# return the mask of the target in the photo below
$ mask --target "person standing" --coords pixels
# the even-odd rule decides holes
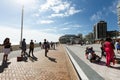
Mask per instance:
[[[49,46],[50,48],[48,41],[47,43],[46,39],[44,39],[44,43],[43,44],[45,51],[45,55],[47,58],[47,54],[49,50]]]
[[[22,49],[21,53],[21,57],[25,56],[26,52],[26,43],[24,38],[21,44],[21,49]]]
[[[103,56],[106,57],[105,55],[104,46],[104,41],[105,40],[101,39],[101,48],[100,46],[101,52],[101,60]]]
[[[33,54],[34,48],[34,44],[33,40],[31,40],[29,48],[29,57],[31,52],[32,52],[32,56],[35,56]]]
[[[40,41],[39,43],[40,49],[42,44]]]
[[[118,40],[117,39],[115,46],[116,44],[117,53],[120,53],[120,41]]]
[[[5,38],[4,42],[3,42],[2,46],[4,46],[3,53],[4,51],[3,60],[3,61],[7,61],[8,59],[8,54],[9,54],[11,50],[11,46],[10,39],[9,38]]]
[[[106,40],[104,44],[104,49],[106,53],[106,66],[110,67],[110,65],[111,67],[110,62],[113,62],[113,66],[115,64],[114,55],[115,57],[113,42],[112,44],[112,39],[110,38],[106,38]]]

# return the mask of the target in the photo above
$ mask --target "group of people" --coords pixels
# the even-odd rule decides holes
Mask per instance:
[[[49,49],[51,49],[55,50],[55,49],[57,46],[57,41],[56,43],[51,41],[52,42],[48,42],[47,40],[47,44],[49,45]],[[44,49],[44,43],[39,42],[39,47],[40,45],[41,49]]]
[[[45,39],[44,38],[43,47],[45,50],[45,55],[47,58],[47,54],[48,52],[50,47],[49,42]],[[24,38],[21,44],[21,50],[22,48],[21,56],[25,56],[26,52],[26,43]],[[30,53],[32,53],[33,58],[34,56],[33,52],[34,50],[34,43],[32,39],[29,46],[29,56],[30,58]]]
[[[22,43],[21,41],[21,46],[20,47],[22,51],[21,52],[21,57],[25,56],[27,54],[26,51],[27,47],[25,39],[23,39]],[[34,43],[32,39],[29,45],[29,55],[28,55],[30,58],[30,54],[31,52],[33,57],[34,55],[33,53],[34,49]]]
[[[93,54],[94,54],[96,53],[92,50],[94,49],[89,49],[87,46],[85,53],[86,51],[86,55],[89,60],[94,59],[95,61],[97,57],[97,61],[99,58],[99,62],[101,58],[102,60],[103,55],[106,59],[106,65],[107,67],[111,67],[111,64],[110,63],[112,62],[114,66],[115,62],[115,55],[114,51],[115,47],[112,39],[110,38],[106,38],[105,42],[104,40],[101,40],[101,48],[100,46],[101,52],[101,56],[100,58],[97,54],[95,59]],[[91,56],[92,56],[91,58],[89,53],[93,53],[92,54]],[[119,50],[120,50],[120,49],[116,49]],[[90,58],[89,59],[89,57],[90,57]]]
[[[31,52],[33,57],[34,57],[34,53],[33,55],[34,49],[34,44],[33,40],[30,41],[29,48],[29,54],[26,53],[27,45],[25,39],[25,37],[21,42],[21,43],[20,47],[22,51],[21,52],[21,57],[25,57],[23,56],[28,55],[29,58],[31,55],[30,56]],[[5,41],[4,39],[3,44],[0,44],[0,46],[1,46],[5,47],[3,49],[4,54],[3,57],[3,62],[7,62],[8,58],[8,54],[11,52],[12,48],[10,40],[10,38],[5,38]],[[44,43],[43,41],[45,51],[45,55],[46,57],[49,50],[49,45],[46,39],[44,39]]]

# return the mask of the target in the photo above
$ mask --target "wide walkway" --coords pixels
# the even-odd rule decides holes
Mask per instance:
[[[101,52],[100,48],[100,44],[94,44],[92,45],[81,46],[79,45],[71,45],[66,47],[69,49],[70,53],[78,64],[83,71],[87,78],[89,78],[86,80],[120,80],[120,63],[113,65],[114,64],[110,64],[114,67],[107,67],[105,63],[106,61],[105,57],[103,57],[100,63],[92,63],[88,60],[86,59],[85,54],[85,50],[87,46],[89,46],[94,47],[92,48],[96,51],[94,52],[100,56]],[[117,54],[115,49],[116,56],[119,60],[120,58],[120,54]]]
[[[2,60],[0,63],[1,63],[0,68],[0,80],[79,80],[78,76],[77,76],[76,72],[73,67],[70,61],[66,52],[62,46],[60,44],[60,46],[55,49],[57,50],[49,50],[48,57],[45,57],[44,54],[44,50],[38,50],[35,52],[34,53],[35,57],[26,57],[24,60],[24,61],[17,62],[17,61],[16,57],[18,56],[8,59],[10,60],[6,63],[8,64],[2,64]],[[13,55],[11,54],[13,53],[15,54],[13,51],[9,56]],[[18,51],[18,54],[20,54],[20,51]]]

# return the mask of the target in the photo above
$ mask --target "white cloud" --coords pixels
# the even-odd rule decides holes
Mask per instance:
[[[77,24],[73,25],[74,28],[78,28],[83,27],[81,25]]]
[[[23,31],[23,38],[26,38],[26,42],[29,43],[31,39],[36,40],[38,43],[40,40],[42,43],[45,38],[49,41],[58,41],[58,40],[61,35],[59,34],[54,34],[42,31],[37,30],[25,29]],[[1,35],[0,36],[1,40],[0,38],[0,44],[2,44],[4,39],[7,37],[9,37],[11,41],[12,44],[19,44],[20,40],[20,29],[10,28],[9,26],[0,26],[1,27],[2,27],[0,33]]]
[[[75,7],[70,3],[72,2],[69,2],[61,0],[47,0],[45,4],[41,5],[39,9],[40,12],[49,11],[51,11],[54,12],[50,14],[49,18],[56,17],[64,17],[73,15],[82,11],[83,10],[79,10],[75,9]]]
[[[109,7],[105,7],[101,10],[100,10],[94,14],[92,15],[90,19],[93,21],[100,20],[101,19],[105,19],[105,17],[109,15],[111,12],[115,14],[117,13],[117,5],[118,1],[116,0],[117,1],[113,1],[112,5],[108,6]]]
[[[61,30],[69,30],[71,28],[66,28],[68,27],[64,28],[66,27],[59,29]]]
[[[25,12],[29,12],[32,11],[37,8],[39,0],[6,0],[10,2],[7,3],[12,3],[10,4],[14,5],[14,7],[20,6],[20,8],[23,4],[24,5],[25,11]]]
[[[37,13],[35,13],[31,16],[39,17],[40,15]]]
[[[66,11],[67,12],[61,13],[55,13],[51,14],[48,18],[57,17],[65,17],[73,15],[82,11],[83,10],[75,10],[75,8],[73,7],[69,7],[71,8]]]
[[[42,21],[37,21],[37,24],[47,24],[54,23],[54,21],[50,20],[40,20]]]
[[[61,13],[59,14],[52,14],[49,16],[48,17],[48,18],[57,17],[64,17],[65,15]]]
[[[60,13],[60,11],[63,11],[70,7],[70,4],[66,2],[62,2],[56,6],[55,6],[51,9],[56,13]]]
[[[116,14],[117,12],[117,7],[118,1],[117,0],[113,2],[111,6],[108,7],[110,8],[108,8],[112,13]]]
[[[68,31],[75,30],[79,30],[82,26],[78,24],[74,24],[71,22],[67,23],[69,22],[67,22],[60,25],[61,26],[63,27],[61,29],[60,27],[59,31]],[[57,27],[55,30],[58,30],[58,29]]]
[[[67,22],[62,25],[67,25],[71,23],[69,22]]]
[[[92,15],[90,19],[93,21],[100,20],[102,17],[102,13],[103,12],[99,11],[98,12]]]
[[[49,33],[47,32],[51,33],[55,33],[59,30],[58,29],[57,27],[51,27],[53,28],[48,28],[40,30],[40,32],[44,32]]]
[[[60,4],[61,2],[61,0],[47,0],[45,4],[41,5],[39,11],[45,11],[49,9],[51,9],[55,6]]]
[[[65,17],[73,15],[82,11],[83,10],[77,10],[73,7],[69,7],[68,10],[67,8],[65,12],[58,13],[54,13],[49,16],[49,18],[56,17]]]
[[[70,7],[67,12],[68,17],[69,15],[73,15],[73,14],[81,12],[83,10],[76,10],[75,7]]]

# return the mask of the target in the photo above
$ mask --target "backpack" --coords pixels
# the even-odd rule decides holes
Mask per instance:
[[[34,43],[30,43],[30,48],[34,48]]]

